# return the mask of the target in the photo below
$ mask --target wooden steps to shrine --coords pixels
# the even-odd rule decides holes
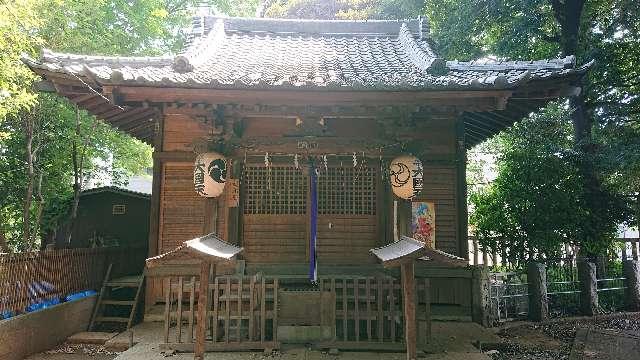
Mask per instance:
[[[128,276],[110,280],[112,265],[110,265],[105,276],[92,316],[89,328],[89,331],[93,331],[99,326],[107,324],[126,324],[126,329],[129,329],[133,324],[140,298],[141,291],[144,283],[144,275]],[[120,291],[124,289],[129,291]]]

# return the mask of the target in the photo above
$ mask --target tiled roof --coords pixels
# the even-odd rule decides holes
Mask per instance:
[[[61,54],[45,50],[41,60],[26,59],[27,63],[33,68],[90,78],[99,84],[120,84],[193,88],[317,89],[340,90],[397,90],[496,89],[514,88],[532,80],[555,78],[585,71],[586,67],[576,68],[573,56],[555,60],[498,62],[484,61],[467,62],[445,61],[437,56],[430,46],[427,36],[426,20],[385,21],[289,20],[224,18],[210,16],[197,19],[189,37],[189,45],[178,56],[146,57],[108,57]]]

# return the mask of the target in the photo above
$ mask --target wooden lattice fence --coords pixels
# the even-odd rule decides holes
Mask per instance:
[[[114,264],[112,272],[116,277],[140,272],[143,268],[147,250],[143,248],[92,248],[90,249],[65,249],[39,252],[0,254],[0,313],[8,312],[17,313],[24,311],[27,306],[44,301],[63,298],[72,293],[84,290],[94,290],[98,289],[109,263]]]

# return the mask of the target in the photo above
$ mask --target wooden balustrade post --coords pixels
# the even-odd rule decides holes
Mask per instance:
[[[414,270],[414,260],[412,260],[401,263],[401,275],[403,291],[405,338],[407,356],[407,360],[415,360],[417,357],[417,339],[416,316],[416,298]]]
[[[198,301],[197,325],[196,340],[194,355],[194,360],[204,360],[206,330],[208,303],[208,296],[209,276],[211,271],[213,270],[215,278],[215,266],[210,261],[202,260],[200,268],[200,281]]]

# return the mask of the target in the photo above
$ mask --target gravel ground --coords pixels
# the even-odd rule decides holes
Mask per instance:
[[[604,315],[593,318],[572,318],[558,319],[543,323],[525,323],[504,325],[497,333],[505,342],[485,353],[495,360],[527,360],[531,359],[542,360],[568,360],[577,328],[590,328],[618,331],[633,331],[640,332],[640,313],[618,313],[620,314]]]
[[[57,347],[48,351],[30,356],[25,360],[104,360],[110,360],[115,358],[119,353],[108,351],[103,347],[105,346],[88,344],[72,344],[64,343]]]

